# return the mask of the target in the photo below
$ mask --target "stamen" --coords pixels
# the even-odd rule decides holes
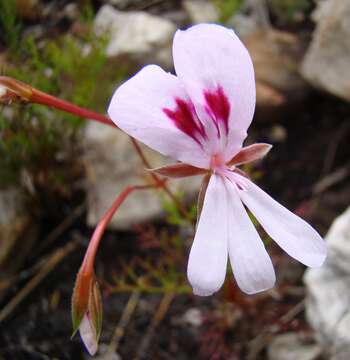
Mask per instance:
[[[223,155],[221,153],[217,153],[217,154],[212,155],[210,161],[210,168],[216,172],[223,173],[227,172],[226,168]]]

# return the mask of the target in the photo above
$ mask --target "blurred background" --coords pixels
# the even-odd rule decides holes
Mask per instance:
[[[267,158],[244,168],[258,184],[280,202],[307,220],[328,240],[330,255],[322,269],[309,270],[286,255],[262,233],[276,268],[277,284],[273,290],[254,296],[246,296],[239,290],[229,273],[223,290],[210,298],[194,297],[186,279],[187,258],[193,235],[196,216],[196,200],[200,179],[171,182],[172,188],[191,216],[183,218],[173,203],[161,192],[150,191],[133,194],[117,213],[103,239],[96,263],[96,272],[103,293],[104,311],[103,330],[96,359],[193,359],[344,360],[350,358],[350,211],[346,212],[350,199],[350,2],[342,0],[87,0],[0,0],[0,72],[79,105],[104,113],[114,89],[145,64],[155,63],[173,72],[171,52],[172,38],[176,29],[203,22],[218,22],[235,29],[251,53],[255,67],[257,86],[257,111],[246,143],[267,142],[275,145]],[[28,104],[0,106],[0,359],[89,359],[78,335],[71,340],[70,300],[75,278],[94,227],[124,186],[150,181],[125,135],[114,129],[41,106]],[[167,160],[145,148],[147,156],[154,167],[164,164]]]

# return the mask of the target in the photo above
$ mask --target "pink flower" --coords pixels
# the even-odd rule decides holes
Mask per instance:
[[[173,45],[174,64],[177,77],[154,65],[148,65],[117,89],[111,101],[108,112],[113,121],[128,134],[154,149],[183,163],[171,166],[157,171],[168,175],[210,173],[202,209],[188,263],[188,278],[195,294],[206,296],[218,291],[224,282],[229,257],[235,279],[243,292],[253,294],[274,287],[275,275],[271,260],[260,238],[245,209],[244,205],[251,211],[271,238],[288,254],[307,266],[320,267],[326,258],[326,247],[324,241],[311,226],[278,203],[242,174],[235,166],[264,156],[271,147],[266,144],[256,144],[242,149],[242,145],[254,113],[255,103],[255,85],[253,65],[247,50],[232,30],[213,24],[201,24],[175,34]]]

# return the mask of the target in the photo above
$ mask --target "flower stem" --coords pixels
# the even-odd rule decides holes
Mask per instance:
[[[155,185],[136,185],[134,186],[127,186],[120,194],[113,203],[106,213],[104,214],[96,227],[92,236],[87,250],[82,264],[81,271],[85,273],[88,276],[92,274],[94,270],[93,271],[94,262],[97,251],[99,244],[107,226],[115,213],[126,199],[130,193],[136,190],[141,190],[155,188]]]
[[[73,104],[66,101],[50,95],[35,89],[33,89],[33,93],[31,98],[31,102],[44,105],[58,109],[78,116],[84,118],[94,120],[113,127],[117,127],[112,121],[112,120],[105,116],[86,109]]]

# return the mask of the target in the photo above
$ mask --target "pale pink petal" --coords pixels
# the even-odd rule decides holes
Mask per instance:
[[[244,179],[248,185],[246,191],[240,191],[239,193],[242,200],[272,239],[276,241],[278,245],[292,257],[309,267],[318,267],[322,265],[326,257],[327,250],[325,242],[315,230],[306,222],[288,210],[273,199],[256,185],[247,179]]]
[[[96,333],[92,325],[91,324],[87,315],[84,315],[84,316],[79,327],[79,332],[82,340],[87,350],[92,357],[97,351],[98,346],[96,338]]]
[[[254,294],[272,288],[275,283],[275,272],[270,258],[261,239],[249,217],[237,193],[241,191],[237,187],[227,180],[226,185],[229,196],[229,238],[228,242],[229,246],[229,255],[233,273],[238,285],[242,291],[248,294]]]
[[[241,147],[254,113],[255,105],[255,82],[253,65],[248,51],[233,31],[219,25],[211,24],[201,24],[192,27],[185,31],[177,31],[174,38],[173,49],[174,64],[177,75],[183,81],[200,117],[205,123],[209,133],[213,136],[214,130],[210,128],[210,117],[207,113],[212,113],[225,121],[228,114],[228,142],[225,148],[225,160],[229,161],[232,157]]]
[[[227,245],[228,229],[227,194],[223,180],[219,175],[212,175],[207,189],[202,210],[197,229],[189,257],[187,274],[189,281],[193,288],[194,294],[202,296],[207,296],[212,294],[220,289],[225,279],[227,263],[228,251]]]
[[[192,104],[178,78],[164,71],[159,66],[151,65],[145,67],[134,76],[119,87],[115,92],[110,103],[108,111],[109,115],[116,125],[131,136],[163,154],[192,165],[206,169],[209,165],[209,158],[200,142],[204,142],[201,126],[197,118]],[[176,116],[177,101],[184,106],[185,116],[173,119],[172,115]]]

